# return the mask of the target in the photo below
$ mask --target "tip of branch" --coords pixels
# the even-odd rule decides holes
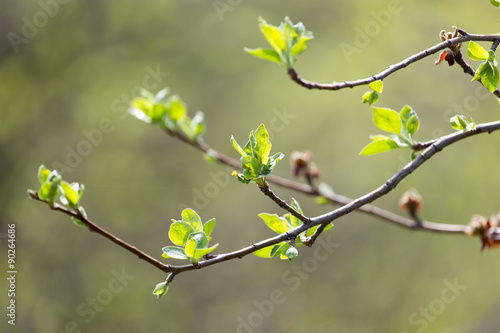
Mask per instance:
[[[38,198],[38,194],[37,192],[30,189],[29,190],[28,188],[27,193],[30,199],[40,199]]]

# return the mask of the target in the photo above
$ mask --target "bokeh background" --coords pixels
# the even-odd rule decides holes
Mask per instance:
[[[213,237],[224,253],[274,235],[256,215],[261,212],[283,213],[253,186],[239,183],[224,166],[206,163],[199,152],[126,114],[127,105],[143,84],[157,91],[167,86],[187,103],[191,116],[197,109],[206,113],[207,143],[237,158],[228,141],[232,134],[241,142],[261,123],[275,123],[272,133],[273,151],[311,150],[323,178],[338,193],[355,198],[377,187],[408,161],[408,152],[395,151],[367,158],[357,155],[371,134],[380,133],[372,123],[370,107],[359,103],[366,87],[331,92],[309,91],[293,83],[278,65],[257,59],[243,52],[243,47],[267,47],[256,23],[259,16],[276,25],[287,15],[294,22],[302,21],[316,35],[296,65],[301,76],[319,82],[351,80],[370,76],[399,61],[439,42],[438,32],[456,25],[472,33],[496,33],[500,31],[500,11],[487,1],[279,1],[65,1],[4,1],[0,2],[0,172],[0,224],[2,255],[2,332],[492,332],[498,332],[500,307],[498,282],[500,251],[480,252],[480,241],[463,236],[412,232],[356,212],[339,220],[323,238],[336,246],[320,263],[311,249],[302,249],[296,261],[265,260],[252,256],[177,276],[167,295],[158,301],[151,293],[164,274],[103,238],[74,225],[69,219],[26,197],[27,188],[38,189],[37,170],[42,163],[49,167],[65,166],[64,178],[87,185],[82,203],[90,218],[119,237],[160,259],[162,246],[170,245],[167,234],[171,218],[179,219],[182,208],[194,207],[203,219],[218,218]],[[433,221],[466,224],[474,213],[488,216],[500,211],[499,134],[480,135],[443,150],[376,204],[398,213],[397,201],[404,191],[415,187],[424,198],[422,218]],[[458,67],[434,66],[434,55],[384,80],[385,88],[378,104],[398,110],[407,103],[419,113],[421,124],[417,139],[427,140],[452,131],[447,119],[458,112],[472,117],[478,123],[499,119],[499,104]],[[17,326],[6,326],[6,227],[7,223],[17,224]],[[308,216],[316,216],[333,208],[315,204],[314,199],[275,186],[274,191],[288,202],[295,196]],[[276,169],[278,176],[291,177],[287,158]],[[349,44],[358,51],[347,55],[340,46]],[[360,32],[369,29],[370,37],[363,39]],[[86,151],[75,158],[70,151]],[[88,133],[94,133],[91,146]]]

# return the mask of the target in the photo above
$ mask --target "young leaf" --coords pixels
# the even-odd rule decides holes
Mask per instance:
[[[177,221],[172,224],[171,225],[169,231],[169,238],[173,244],[177,245],[182,246],[190,239],[188,238],[191,233],[195,232],[193,226],[183,221]]]
[[[379,97],[377,92],[375,91],[369,91],[365,93],[362,98],[362,103],[366,104],[367,103],[370,105],[374,104],[378,101]]]
[[[76,206],[78,202],[78,194],[76,190],[68,183],[62,180],[60,184],[61,190],[65,198],[67,199],[70,206]],[[78,189],[78,183],[77,185],[76,183],[77,187]]]
[[[484,76],[490,67],[491,66],[488,61],[486,61],[479,66],[474,76],[471,80],[471,82],[472,82],[481,78]]]
[[[498,85],[500,77],[497,67],[493,66],[489,66],[485,74],[482,76],[481,81],[486,88],[492,93],[496,90],[496,88]],[[487,63],[491,64],[490,62]]]
[[[246,48],[244,48],[244,51],[258,58],[271,61],[276,63],[281,64],[281,59],[279,55],[275,50],[258,48],[254,49]]]
[[[500,1],[498,0],[490,0],[490,2],[493,6],[498,7],[500,7]]]
[[[399,115],[396,111],[386,108],[382,108],[372,107],[373,115],[373,121],[376,126],[383,130],[391,133],[400,134],[401,132],[401,125],[402,127],[401,120]]]
[[[272,257],[276,257],[281,255],[282,253],[290,248],[290,244],[285,242],[280,245],[281,246],[276,245],[271,251],[270,256]]]
[[[42,164],[39,168],[38,171],[38,178],[41,184],[45,183],[47,181],[49,174],[50,176],[51,171],[48,169]]]
[[[271,148],[271,144],[269,141],[269,135],[263,123],[256,129],[255,133],[256,143],[256,153],[258,153],[260,160],[262,164],[267,164]]]
[[[185,116],[186,112],[186,107],[182,100],[181,100],[179,96],[175,95],[172,95],[167,102],[167,107],[169,110],[168,115],[171,120],[175,123],[182,117]]]
[[[285,219],[281,217],[276,214],[272,214],[262,213],[257,216],[261,217],[269,228],[279,234],[283,234],[291,228],[288,227],[286,219]]]
[[[185,253],[188,257],[192,263],[197,263],[198,259],[197,261],[195,257],[196,245],[196,240],[192,238],[188,241],[188,242],[184,249]]]
[[[169,286],[166,282],[161,282],[156,285],[153,291],[153,294],[157,296],[157,300],[158,299],[167,293]]]
[[[232,135],[230,141],[232,145],[238,153],[240,153],[241,156],[246,156],[247,154],[239,145],[234,138]]]
[[[208,240],[207,236],[204,232],[200,231],[201,232],[196,232],[192,234],[189,236],[190,240],[188,243],[188,246],[192,239],[193,240],[195,241],[195,248],[197,249],[201,249],[206,248],[208,244]],[[187,254],[187,249],[186,252]]]
[[[215,226],[216,220],[215,218],[212,218],[203,225],[203,232],[208,236],[210,236]]]
[[[209,253],[213,251],[217,248],[219,244],[215,244],[215,245],[209,248],[196,249],[195,254],[195,258],[199,260],[200,258]]]
[[[189,223],[193,228],[195,232],[202,231],[203,229],[203,225],[201,219],[197,213],[193,210],[189,208],[182,210],[181,216],[183,221]]]
[[[383,87],[383,83],[380,79],[369,84],[369,87],[373,90],[378,93],[382,93]]]
[[[470,41],[468,45],[468,52],[467,50],[468,55],[472,60],[481,61],[488,59],[488,51],[487,51],[481,46],[473,41]]]
[[[179,247],[173,246],[167,246],[162,248],[162,253],[163,251],[162,257],[166,258],[170,258],[184,260],[189,258],[186,254],[184,249]]]
[[[272,46],[275,51],[279,52],[285,49],[285,42],[283,34],[281,30],[277,27],[269,24],[263,19],[259,18],[260,23],[259,25],[262,33],[265,37],[270,45]]]
[[[370,155],[379,153],[387,151],[393,149],[400,148],[400,147],[397,142],[390,138],[391,137],[380,136],[378,139],[372,142],[365,146],[359,154],[362,155]]]

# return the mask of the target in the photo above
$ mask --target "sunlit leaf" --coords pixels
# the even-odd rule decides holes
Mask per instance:
[[[398,112],[387,108],[382,108],[372,107],[373,115],[373,121],[376,126],[383,130],[391,133],[400,134],[401,132],[401,120],[399,116]]]

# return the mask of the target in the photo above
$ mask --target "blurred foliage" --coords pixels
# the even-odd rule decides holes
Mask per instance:
[[[105,239],[73,225],[69,219],[27,199],[26,189],[37,187],[36,170],[41,163],[53,170],[55,162],[67,167],[62,176],[87,185],[82,202],[90,218],[128,242],[159,258],[168,238],[169,221],[189,206],[205,217],[216,217],[218,226],[213,235],[220,244],[216,252],[227,252],[274,235],[256,216],[262,212],[283,214],[277,206],[252,186],[242,186],[225,167],[206,163],[197,151],[128,115],[126,108],[142,87],[156,92],[167,86],[180,95],[193,111],[203,109],[207,130],[203,137],[210,144],[237,158],[229,142],[231,135],[241,139],[262,122],[267,125],[274,148],[289,157],[292,150],[311,150],[324,180],[337,192],[354,198],[374,189],[410,160],[406,151],[365,157],[357,154],[374,130],[370,107],[359,102],[366,88],[330,92],[306,90],[292,82],[281,67],[254,59],[242,47],[264,45],[257,23],[260,16],[277,25],[286,15],[294,22],[302,22],[315,35],[295,67],[303,78],[323,82],[358,79],[380,72],[388,66],[439,42],[439,31],[455,25],[472,33],[499,33],[499,11],[487,1],[401,1],[397,13],[389,11],[389,1],[193,1],[70,1],[47,10],[49,1],[8,0],[0,3],[0,22],[4,36],[0,42],[0,229],[4,235],[7,222],[18,224],[18,330],[24,332],[62,332],[73,322],[85,332],[151,332],[166,328],[172,332],[235,332],[242,321],[254,320],[256,332],[415,332],[423,326],[410,324],[410,317],[440,298],[448,280],[468,287],[427,322],[426,332],[497,332],[498,324],[497,252],[479,253],[480,241],[466,237],[413,233],[357,213],[338,220],[325,241],[338,244],[313,266],[315,249],[305,249],[295,261],[265,261],[253,256],[178,276],[167,296],[158,301],[151,294],[151,287],[166,276]],[[433,221],[467,224],[472,214],[490,215],[500,210],[495,184],[499,184],[498,134],[474,137],[444,150],[377,204],[396,212],[399,196],[409,188],[416,188],[424,199],[421,217]],[[419,139],[425,140],[453,131],[448,120],[458,112],[479,123],[498,119],[499,107],[497,100],[455,66],[433,66],[434,59],[427,58],[386,79],[379,103],[394,110],[409,103],[420,117]],[[313,199],[275,187],[277,194],[288,202],[295,195],[305,214],[315,216],[331,208],[316,205]],[[34,18],[40,25],[16,51],[6,36],[11,32],[20,36]],[[258,306],[273,298],[276,302],[267,315],[258,313]],[[346,57],[339,45],[347,43],[359,50]],[[281,163],[274,172],[290,178],[286,163]],[[116,282],[123,270],[130,279]]]

